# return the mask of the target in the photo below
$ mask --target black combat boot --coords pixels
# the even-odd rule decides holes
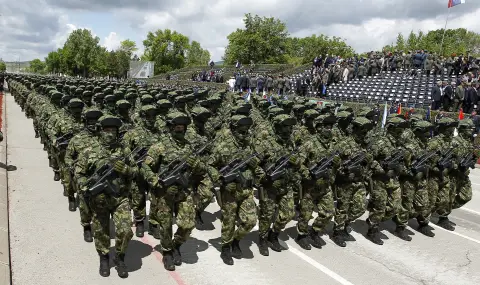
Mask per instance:
[[[172,253],[173,257],[173,261],[176,266],[178,266],[182,265],[182,258],[180,250],[181,245],[177,245],[173,248]]]
[[[308,236],[307,235],[303,235],[299,234],[296,238],[295,240],[300,247],[306,250],[311,250],[311,246],[308,240]]]
[[[150,223],[149,222],[148,230],[148,234],[152,236],[154,236],[154,235],[158,228],[158,225]]]
[[[232,257],[236,259],[241,259],[242,257],[242,253],[239,243],[240,245],[240,241],[235,239],[234,239],[231,246]]]
[[[261,237],[260,235],[258,245],[260,254],[264,256],[269,256],[269,251],[267,238],[265,237]]]
[[[36,129],[35,132],[35,138],[39,138],[39,133]]]
[[[135,224],[136,228],[136,232],[135,233],[137,237],[144,237],[144,222],[143,220],[141,221],[137,221]]]
[[[282,247],[280,244],[278,239],[279,233],[275,232],[272,230],[270,230],[268,235],[268,239],[269,245],[271,249],[277,252],[281,252],[283,248]]]
[[[45,151],[47,151],[47,146],[48,145],[44,144],[43,149]]]
[[[226,245],[222,245],[221,250],[221,254],[220,256],[223,261],[226,265],[233,265],[234,263],[231,253],[231,248],[229,244],[224,244]]]
[[[127,267],[124,262],[125,254],[116,254],[116,255],[114,259],[114,264],[115,264],[118,275],[121,278],[127,278],[129,274],[128,273]]]
[[[109,259],[109,255],[107,254],[100,254],[100,265],[99,272],[102,277],[106,277],[110,276],[110,270]]]
[[[378,225],[369,225],[369,228],[367,234],[367,238],[374,243],[378,245],[383,245],[384,243],[382,239],[380,238],[380,234],[379,230]]]
[[[412,237],[408,235],[406,231],[405,226],[397,226],[395,231],[394,234],[401,239],[407,241],[411,241],[412,239]]]
[[[341,247],[346,247],[345,234],[346,233],[342,230],[337,230],[339,229],[335,230],[334,229],[332,236],[332,241],[336,244]]]
[[[60,175],[59,171],[54,171],[54,181],[59,181],[60,179]]]
[[[74,212],[76,211],[76,202],[75,197],[68,197],[68,199],[69,211]]]
[[[312,241],[312,246],[316,248],[321,249],[324,244],[324,243],[320,236],[320,233],[316,231],[312,230],[310,233],[310,237]]]
[[[53,167],[53,162],[51,156],[48,156],[49,163],[49,167]]]
[[[93,239],[91,227],[92,226],[88,225],[83,227],[83,231],[84,241],[89,243],[93,242]]]
[[[445,229],[450,231],[454,231],[455,229],[453,225],[454,223],[449,220],[448,217],[440,217],[438,221],[437,225]]]
[[[173,254],[172,250],[170,251],[164,251],[163,254],[163,259],[162,259],[164,266],[165,269],[169,271],[175,271],[175,266],[173,258]]]
[[[201,216],[202,213],[200,211],[196,211],[196,214],[195,221],[197,229],[201,229],[203,227],[204,223],[204,222]]]
[[[434,234],[431,229],[433,229],[427,224],[420,224],[418,231],[426,236],[430,237],[434,237],[435,236],[435,232]]]

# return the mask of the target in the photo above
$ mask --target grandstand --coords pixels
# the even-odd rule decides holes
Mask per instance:
[[[154,74],[154,62],[148,61],[130,61],[130,69],[128,75],[129,78],[152,78]]]

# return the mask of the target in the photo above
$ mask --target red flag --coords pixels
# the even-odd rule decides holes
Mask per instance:
[[[461,108],[459,114],[459,120],[463,120],[464,119],[464,115],[463,108]]]
[[[402,114],[402,108],[401,104],[400,104],[397,110],[397,114]]]

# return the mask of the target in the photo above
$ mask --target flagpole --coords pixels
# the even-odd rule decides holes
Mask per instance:
[[[446,30],[446,29],[448,22],[450,13],[450,9],[452,8],[448,8],[448,12],[446,21],[444,29],[444,32],[442,37],[441,48],[440,56],[443,56],[443,47],[444,41]]]

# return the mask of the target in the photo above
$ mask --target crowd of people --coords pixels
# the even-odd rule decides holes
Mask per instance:
[[[390,114],[383,129],[378,122],[378,112],[367,106],[355,114],[352,109],[344,106],[338,108],[322,107],[301,97],[290,99],[278,96],[273,102],[253,93],[249,104],[237,93],[220,90],[196,90],[163,86],[138,86],[130,82],[119,83],[95,80],[18,75],[12,74],[6,77],[9,89],[28,118],[32,118],[35,134],[47,150],[54,181],[62,181],[69,211],[76,211],[78,201],[83,237],[86,242],[95,241],[95,248],[100,257],[99,274],[109,277],[110,219],[115,223],[115,264],[119,277],[128,277],[125,254],[133,233],[131,226],[133,219],[136,235],[142,237],[147,226],[148,233],[160,241],[165,270],[174,270],[183,263],[180,248],[190,236],[195,226],[202,227],[202,214],[210,203],[217,202],[221,210],[221,258],[226,265],[234,265],[234,259],[242,258],[241,241],[258,222],[258,247],[261,255],[268,256],[269,250],[280,251],[284,250],[278,238],[288,223],[295,219],[298,234],[294,240],[305,250],[322,247],[322,236],[333,219],[334,226],[331,238],[338,246],[345,247],[352,238],[350,224],[368,211],[366,238],[378,245],[383,245],[379,224],[392,219],[396,225],[395,236],[406,241],[413,240],[406,229],[408,221],[414,218],[418,223],[418,231],[428,237],[435,237],[429,224],[433,214],[438,216],[437,225],[453,232],[455,225],[449,218],[451,211],[465,204],[473,198],[469,173],[476,160],[472,140],[474,125],[470,119],[457,120],[446,117],[438,119],[434,124],[415,113],[407,117],[397,114]],[[149,220],[146,226],[146,199],[150,200]],[[310,227],[313,211],[318,213]],[[179,229],[172,233],[174,220]],[[456,127],[459,136],[453,136]]]

